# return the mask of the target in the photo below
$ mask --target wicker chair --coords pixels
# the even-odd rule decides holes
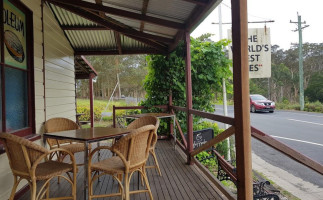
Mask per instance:
[[[89,185],[89,200],[96,198],[115,196],[120,196],[123,200],[124,194],[126,200],[130,200],[130,194],[145,192],[149,192],[150,199],[153,199],[146,174],[143,170],[142,170],[148,158],[149,154],[149,149],[153,135],[155,130],[155,126],[151,125],[147,125],[138,129],[132,130],[129,134],[125,136],[120,138],[112,147],[106,146],[102,146],[98,147],[91,152],[89,159],[88,169]],[[119,185],[119,193],[108,194],[102,195],[94,195],[92,186],[95,180],[104,175],[111,175],[115,179],[116,179]],[[142,190],[130,191],[129,186],[130,181],[133,173],[138,171],[142,176],[146,186],[146,189]],[[116,154],[116,155],[109,158],[96,163],[92,163],[92,158],[96,152],[103,149],[107,149]],[[92,178],[92,172],[103,172],[98,175],[95,174]],[[122,180],[124,176],[124,187],[122,184]]]
[[[155,163],[155,165],[151,166],[145,166],[145,168],[155,168],[157,169],[160,176],[162,176],[155,151],[155,147],[157,142],[158,137],[157,136],[157,130],[159,126],[159,119],[153,116],[144,116],[134,121],[127,126],[127,129],[136,129],[146,125],[153,125],[156,127],[152,140],[151,145],[149,149],[150,154],[152,155]]]
[[[80,127],[73,121],[69,119],[65,118],[54,118],[47,120],[45,123],[45,132],[47,133],[63,131],[80,129]],[[82,152],[86,149],[85,148],[83,143],[73,143],[69,140],[48,139],[47,138],[47,142],[49,145],[50,149],[59,148],[65,149],[66,150],[74,154],[78,152]],[[61,153],[61,155],[55,155],[57,156],[59,160],[63,160],[66,155],[65,153]],[[91,149],[91,147],[89,144],[89,149]],[[84,164],[80,164],[78,165],[82,165]],[[50,155],[53,156],[53,155],[54,154]]]
[[[73,154],[63,149],[48,150],[41,146],[33,143],[23,138],[10,134],[4,133],[0,133],[0,141],[4,144],[9,161],[10,166],[14,177],[14,183],[11,194],[9,199],[13,200],[14,198],[17,187],[22,179],[26,179],[28,182],[31,189],[31,200],[42,199],[45,195],[47,199],[61,199],[63,198],[49,198],[49,190],[50,180],[55,177],[61,177],[71,184],[72,188],[72,195],[63,199],[73,199],[76,200],[76,178],[77,168]],[[66,163],[50,160],[47,158],[55,151],[60,151],[65,153],[69,155],[71,160],[72,160],[72,164]],[[37,180],[41,180],[45,181],[37,194]],[[68,178],[62,175],[63,173],[68,173]],[[69,175],[72,171],[73,176]]]

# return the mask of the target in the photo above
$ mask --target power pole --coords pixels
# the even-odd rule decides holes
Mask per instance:
[[[222,80],[223,98],[223,111],[224,116],[228,116],[227,101],[226,85],[226,81],[224,77]],[[222,17],[221,2],[218,7],[219,17],[219,35],[221,41],[223,39],[222,28]],[[225,140],[227,140],[227,145],[228,151],[227,160],[231,161],[231,152],[230,137],[229,137]],[[227,128],[228,130],[228,124],[224,124],[226,130]]]
[[[119,73],[117,73],[117,81],[119,92],[119,99],[120,99],[122,95],[121,94],[121,90],[119,77]]]
[[[298,31],[299,35],[299,81],[300,87],[299,85],[300,95],[300,110],[303,111],[304,109],[304,91],[303,68],[303,62],[302,39],[302,29],[309,27],[309,25],[304,25],[306,26],[302,27],[302,24],[306,24],[306,21],[302,22],[301,21],[301,17],[297,12],[298,17],[298,21],[297,22],[293,22],[291,19],[290,22],[291,23],[297,24],[298,28],[294,30],[294,32]]]

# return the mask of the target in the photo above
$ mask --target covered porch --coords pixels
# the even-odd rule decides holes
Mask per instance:
[[[174,151],[173,141],[167,140],[159,140],[156,147],[156,155],[157,153],[162,175],[160,177],[156,169],[147,169],[148,177],[153,196],[155,200],[179,200],[188,199],[194,200],[201,199],[199,200],[216,199],[227,199],[223,194],[216,186],[216,185],[207,178],[196,165],[186,165],[186,156],[180,149],[178,145]],[[100,182],[96,182],[94,185],[94,194],[100,194],[113,193],[117,192],[118,188],[117,182],[112,179],[111,176],[106,176],[101,178]],[[58,184],[56,179],[51,182],[50,195],[53,196],[58,197],[71,192],[70,185],[66,182],[62,182]],[[84,171],[83,166],[80,166],[77,178],[77,199],[83,199],[83,184]],[[139,194],[135,194],[131,195],[131,199],[136,200],[146,200],[150,199],[147,193],[143,193]],[[138,186],[138,174],[135,174],[131,183],[131,190],[136,190]],[[83,162],[83,153],[78,153],[76,157],[78,163]],[[30,193],[26,192],[19,200],[26,200],[30,199]],[[102,159],[112,156],[110,152],[107,151],[101,154]],[[151,156],[147,165],[151,165],[153,161]],[[119,199],[119,197],[112,197],[104,199]]]
[[[193,109],[192,92],[190,46],[190,34],[221,1],[217,0],[168,0],[163,4],[159,1],[152,0],[134,1],[93,0],[89,1],[65,0],[27,1],[22,1],[31,11],[35,13],[33,27],[39,37],[35,37],[35,56],[30,65],[32,72],[37,63],[36,72],[39,76],[31,88],[35,88],[36,98],[31,94],[30,101],[34,104],[31,108],[30,124],[33,135],[43,133],[42,124],[48,119],[55,117],[75,118],[75,83],[76,61],[72,56],[89,55],[153,54],[167,55],[174,50],[181,40],[185,41],[186,81],[186,107],[173,106],[171,94],[169,96],[169,105],[165,105],[166,110],[170,112],[187,112],[187,140],[183,137],[183,133],[179,132],[182,142],[178,142],[175,153],[170,142],[161,140],[157,144],[157,152],[163,175],[161,178],[155,170],[148,169],[149,182],[155,199],[252,199],[251,135],[285,153],[292,158],[322,174],[323,170],[322,166],[281,144],[276,140],[250,127],[249,104],[249,80],[247,25],[247,0],[232,0],[233,72],[234,94],[234,118],[207,113]],[[237,180],[237,196],[233,195],[229,192],[196,161],[195,155],[232,135],[236,138],[236,171],[233,175]],[[229,124],[231,127],[198,149],[193,150],[193,115]],[[116,188],[111,178],[104,178],[100,183],[96,184],[95,189],[98,193],[107,193]],[[63,195],[70,191],[61,183],[53,182],[50,190],[54,196]],[[79,200],[83,198],[83,182],[84,172],[83,167],[79,167],[77,186],[77,195]],[[69,80],[65,77],[58,79],[53,72],[64,76],[69,65]],[[133,195],[132,199],[149,199],[148,196]],[[60,35],[59,40],[68,40],[64,43],[53,39],[58,34],[53,31],[58,31]],[[19,199],[29,199],[29,192],[25,192]],[[58,104],[66,100],[66,96],[70,97],[68,103]],[[68,94],[59,91],[66,91],[67,84],[70,88]],[[64,94],[61,99],[57,99],[58,94]],[[89,76],[91,88],[93,76]],[[67,51],[69,58],[61,52]],[[63,83],[57,85],[55,79]],[[82,154],[78,154],[78,159],[82,159]],[[56,29],[52,28],[52,24],[56,25]],[[31,82],[35,78],[31,74]],[[54,61],[59,64],[53,66]],[[53,86],[59,86],[59,90]],[[105,153],[105,157],[111,156]],[[134,182],[133,187],[138,184]]]

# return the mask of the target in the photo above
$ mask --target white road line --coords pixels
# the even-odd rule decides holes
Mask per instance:
[[[312,114],[298,113],[296,112],[298,111],[293,112],[289,111],[283,111],[281,112],[292,113],[294,116],[294,114],[299,115],[305,115],[319,118],[323,118],[323,116],[319,113],[316,115]]]
[[[323,124],[317,123],[306,121],[299,120],[293,119],[288,119],[288,120],[301,122],[306,123],[318,125],[323,126]]]
[[[323,144],[316,143],[307,141],[294,139],[290,138],[283,137],[272,135],[270,135],[271,137],[283,139],[287,140],[300,142],[314,145],[321,146],[323,147]]]

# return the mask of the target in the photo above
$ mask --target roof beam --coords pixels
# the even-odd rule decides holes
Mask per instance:
[[[190,32],[194,30],[205,18],[209,13],[213,11],[213,9],[217,7],[222,1],[223,0],[209,0],[206,5],[202,6],[200,5],[195,8],[192,12],[186,23],[186,30]]]
[[[142,15],[146,16],[144,15],[146,15],[148,6],[149,0],[144,0],[143,2],[142,11]],[[140,31],[143,32],[144,27],[144,23],[146,22],[142,21],[141,20]]]
[[[87,50],[76,50],[75,53],[75,55],[84,55],[88,56],[93,55],[119,55],[119,51],[117,50],[93,50],[95,51]],[[122,51],[123,55],[141,54],[166,54],[164,53],[154,49],[147,49],[145,50],[124,50]]]
[[[87,19],[106,27],[123,34],[132,35],[134,36],[152,40],[159,41],[165,43],[170,44],[174,42],[173,39],[155,35],[150,34],[146,33],[143,33],[133,29],[127,29],[119,26],[114,23],[110,22],[105,19],[83,9],[78,8],[73,6],[70,6],[66,4],[63,4],[55,2],[53,4],[57,5],[67,10]]]
[[[92,71],[91,73],[93,73],[97,76],[98,73],[96,71],[89,61],[82,55],[81,58]]]
[[[169,47],[169,52],[172,52],[177,46],[180,40],[181,41],[183,39],[184,35],[184,31],[178,31],[175,37],[175,42],[171,45]]]
[[[186,24],[186,30],[190,32],[191,32],[199,25],[210,12],[222,2],[222,0],[208,0],[208,3],[205,5],[204,6],[200,5],[196,6],[191,13],[190,17],[188,17],[188,20]],[[175,38],[175,42],[169,47],[169,52],[173,51],[177,46],[179,42],[182,38],[183,37],[183,33],[182,31],[178,31]],[[196,2],[198,0],[183,0],[186,1],[192,1]]]
[[[114,32],[114,36],[116,44],[116,45],[118,49],[119,54],[121,55],[122,53],[121,38],[119,33],[115,31]],[[109,21],[109,20],[105,14],[104,12],[100,11],[99,13],[100,17]],[[100,5],[100,6],[104,5],[102,3],[102,0],[95,0],[96,4]]]
[[[75,0],[46,0],[47,2],[54,3],[60,3],[73,6],[81,7],[87,9],[89,9],[100,12],[105,12],[105,13],[119,16],[123,17],[142,21],[162,26],[177,29],[185,29],[185,24],[180,23],[155,17],[143,15],[138,13],[123,10],[111,7],[100,5],[95,4],[83,1]]]
[[[122,55],[122,50],[121,41],[121,37],[119,33],[118,32],[114,32],[115,36],[115,38],[118,50],[119,54]]]
[[[85,10],[72,6],[55,2],[52,4],[54,4],[67,10],[87,19],[106,27],[123,34],[128,36],[129,37],[144,43],[152,47],[157,49],[162,52],[167,52],[167,50],[166,46],[159,44],[157,41],[168,43],[172,43],[174,41],[171,39],[162,37],[149,34],[140,32],[136,30],[123,28],[115,24],[103,19],[100,17],[94,14],[90,13]]]
[[[74,26],[68,25],[63,25],[61,26],[62,30],[112,30],[104,26],[99,25],[95,26],[86,26],[78,25]]]
[[[208,4],[208,0],[182,0],[184,1],[193,3],[199,5],[204,6]]]

